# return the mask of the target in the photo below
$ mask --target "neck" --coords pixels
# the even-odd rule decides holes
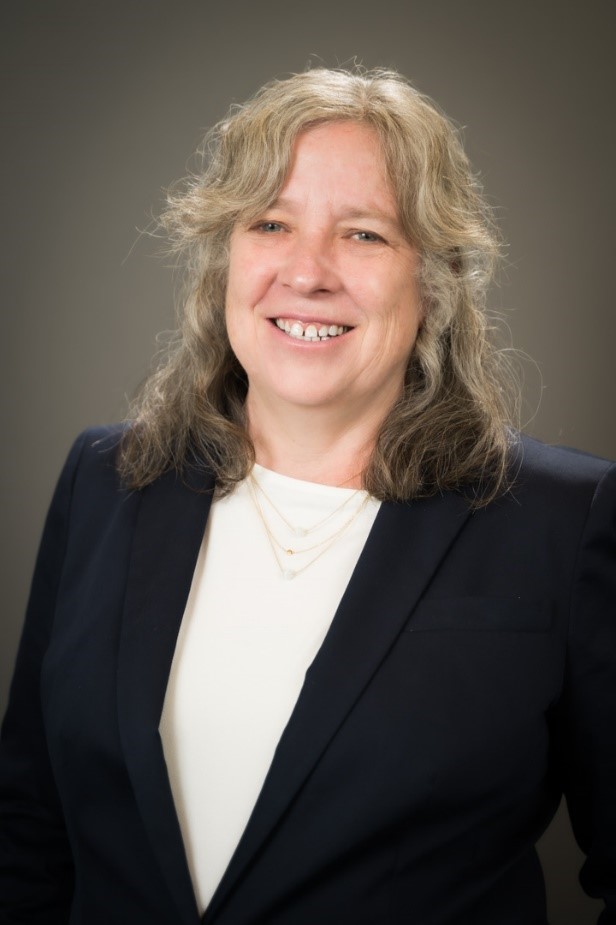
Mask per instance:
[[[381,419],[373,421],[363,416],[361,420],[346,418],[332,409],[294,407],[290,409],[273,408],[251,399],[250,391],[247,398],[248,424],[258,463],[266,468],[294,478],[323,484],[353,488],[362,488],[362,474],[369,461]]]

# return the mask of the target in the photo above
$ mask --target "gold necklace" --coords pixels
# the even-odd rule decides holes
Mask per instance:
[[[249,493],[262,523],[276,562],[283,578],[289,581],[307,569],[323,556],[348,528],[366,506],[370,497],[367,493],[351,517],[347,519],[343,525],[331,535],[314,545],[301,550],[295,550],[280,543],[275,537],[259,503],[254,487],[255,479],[248,478]],[[323,548],[308,562],[296,569],[292,569],[281,562],[277,548],[281,550],[288,556],[300,555],[317,549],[322,546]]]
[[[316,523],[309,527],[296,526],[290,523],[278,508],[263,488],[256,478],[252,470],[249,475],[249,479],[252,484],[263,496],[269,505],[287,527],[293,532],[295,536],[302,537],[307,536],[322,526],[354,499],[361,489],[356,490],[345,499],[342,503],[323,518]],[[350,477],[355,479],[355,475]]]

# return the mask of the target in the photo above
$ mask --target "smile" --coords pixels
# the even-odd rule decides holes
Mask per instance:
[[[323,341],[340,336],[351,329],[347,326],[309,323],[305,325],[297,320],[280,318],[271,319],[280,330],[294,338],[312,342]]]

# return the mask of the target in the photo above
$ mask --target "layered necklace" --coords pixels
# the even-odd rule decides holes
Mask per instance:
[[[279,509],[260,484],[252,471],[248,478],[249,493],[263,527],[282,577],[286,580],[291,580],[306,570],[321,558],[347,530],[365,508],[370,497],[368,493],[359,489],[348,495],[342,503],[338,505],[325,516],[309,526],[293,524]],[[279,539],[267,516],[262,504],[262,500],[284,526],[292,538],[286,543]],[[337,523],[335,529],[319,540],[312,543],[310,537],[330,522]],[[308,545],[297,546],[296,540],[308,538]],[[300,557],[310,553],[315,554],[307,561]],[[343,516],[343,523],[339,522]]]

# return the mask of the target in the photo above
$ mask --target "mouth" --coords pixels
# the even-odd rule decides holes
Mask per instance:
[[[315,322],[303,323],[295,319],[290,319],[279,317],[270,319],[282,332],[295,339],[310,342],[314,342],[325,341],[339,337],[351,330],[351,327],[342,325],[330,324],[323,322]]]

